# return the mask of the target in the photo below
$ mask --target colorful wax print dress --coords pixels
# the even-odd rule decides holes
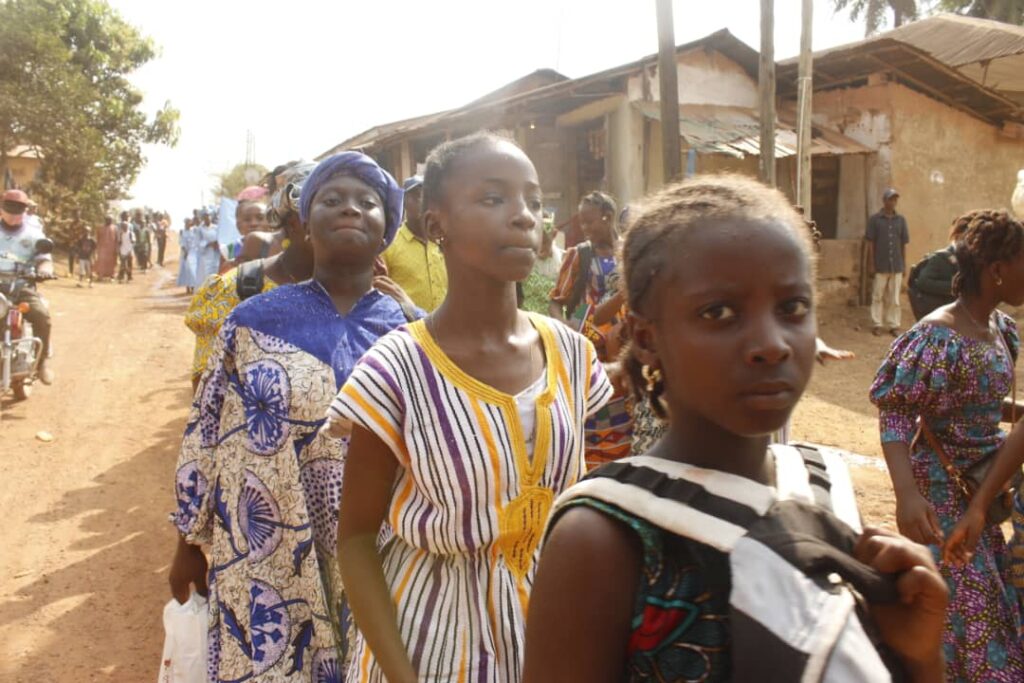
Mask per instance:
[[[383,338],[359,363],[331,407],[332,419],[347,419],[372,432],[388,446],[400,465],[387,518],[394,533],[381,552],[383,571],[395,602],[399,629],[420,680],[435,683],[505,683],[521,680],[526,608],[534,578],[540,538],[554,498],[584,473],[582,424],[613,392],[592,345],[580,335],[541,316],[530,316],[545,348],[546,378],[537,402],[533,453],[529,453],[515,398],[468,376],[445,355],[422,323],[414,323]],[[384,683],[384,677],[366,643],[358,636],[349,673],[349,681]]]
[[[171,518],[189,543],[210,543],[210,598],[209,661],[212,681],[342,681],[348,620],[336,558],[337,523],[346,443],[321,432],[325,410],[359,358],[378,338],[407,321],[396,301],[372,289],[344,316],[339,314],[327,292],[315,281],[277,288],[242,302],[227,318],[193,403],[179,459],[175,484],[178,508]]]
[[[996,452],[1006,436],[999,426],[1002,400],[1010,393],[1014,363],[1020,345],[1016,324],[1007,316],[997,311],[995,325],[1013,356],[1008,358],[1001,342],[991,343],[967,337],[952,329],[926,322],[919,323],[894,342],[870,390],[870,399],[879,408],[881,441],[913,444],[910,456],[917,487],[935,510],[944,534],[949,534],[968,506],[924,438],[915,440],[918,418],[925,420],[956,466],[963,469]],[[971,560],[964,568],[942,564],[938,546],[931,549],[951,590],[944,644],[948,681],[1024,681],[1024,654],[1018,634],[1019,614],[1016,593],[1009,580],[1007,548],[999,526],[991,525],[980,540]]]

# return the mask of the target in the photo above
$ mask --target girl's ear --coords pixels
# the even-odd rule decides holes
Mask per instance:
[[[626,321],[628,333],[632,343],[633,356],[643,365],[655,368],[660,368],[660,359],[657,351],[656,336],[652,322],[630,310]]]
[[[437,208],[429,208],[424,210],[422,217],[423,226],[428,239],[435,242],[441,242],[445,236],[442,226],[441,215],[441,210]]]

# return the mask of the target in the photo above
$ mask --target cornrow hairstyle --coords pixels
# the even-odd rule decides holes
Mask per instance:
[[[451,174],[461,158],[469,152],[484,146],[506,143],[519,147],[513,138],[506,132],[485,130],[439,144],[428,155],[423,176],[423,189],[422,204],[424,208],[436,206],[442,202],[444,194],[444,183]]]
[[[617,221],[618,213],[617,204],[612,196],[606,193],[600,191],[594,190],[583,196],[579,203],[595,207],[600,212],[602,217],[612,221],[612,229],[614,235],[618,235],[618,225]]]
[[[789,230],[807,256],[812,283],[816,274],[815,252],[805,222],[782,193],[746,176],[724,174],[696,176],[668,186],[648,198],[633,216],[622,247],[620,261],[629,309],[642,317],[650,314],[657,281],[672,274],[672,261],[684,246],[683,242],[692,231],[699,226],[727,221],[753,221],[780,224]],[[655,414],[663,420],[667,417],[659,399],[664,391],[663,382],[656,382],[649,388],[643,374],[643,366],[636,357],[630,341],[623,351],[621,359],[635,396],[641,400],[646,398]]]
[[[1004,210],[985,209],[969,212],[955,221],[951,234],[955,240],[955,255],[959,271],[953,278],[953,292],[955,296],[980,294],[982,275],[986,267],[997,262],[1004,262],[1016,258],[1024,247],[1024,225]]]

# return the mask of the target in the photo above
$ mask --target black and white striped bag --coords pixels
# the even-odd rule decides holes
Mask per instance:
[[[862,620],[861,597],[880,604],[898,599],[892,579],[853,559],[851,550],[862,529],[848,470],[838,454],[825,449],[772,445],[776,471],[776,488],[765,486],[743,477],[646,456],[631,457],[604,466],[565,492],[556,502],[552,520],[569,501],[585,496],[608,503],[681,537],[690,538],[729,555],[731,575],[730,618],[733,681],[784,682],[882,682],[902,679],[902,674],[888,666],[870,636],[874,626]]]

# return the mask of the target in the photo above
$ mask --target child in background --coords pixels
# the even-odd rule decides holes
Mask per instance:
[[[557,283],[550,293],[549,315],[579,331],[594,343],[601,361],[607,363],[615,361],[621,348],[622,321],[621,316],[623,299],[619,290],[616,255],[620,241],[617,220],[618,210],[613,198],[603,192],[595,191],[584,196],[579,205],[580,222],[587,240],[566,251]],[[631,401],[626,394],[615,395],[604,408],[588,420],[586,426],[586,459],[589,468],[629,455],[631,446],[633,426]]]
[[[74,249],[78,263],[78,274],[79,278],[78,287],[82,287],[83,281],[87,280],[89,288],[93,285],[93,258],[97,247],[97,243],[92,234],[92,229],[88,227],[84,227],[82,236],[77,240]]]
[[[815,476],[807,457],[793,447],[769,446],[769,436],[785,423],[808,383],[815,358],[814,271],[811,243],[798,217],[779,192],[739,176],[699,177],[665,189],[634,219],[621,254],[630,315],[630,346],[624,361],[635,386],[670,423],[668,434],[649,453],[605,465],[557,500],[531,600],[524,683],[612,683],[654,681],[805,680],[776,666],[782,660],[802,666],[813,660],[787,659],[795,650],[776,643],[780,632],[766,627],[741,632],[737,624],[749,626],[754,607],[782,600],[768,622],[793,624],[789,634],[812,633],[827,638],[796,606],[818,588],[797,558],[785,554],[786,546],[771,546],[751,572],[764,574],[781,563],[795,579],[751,596],[751,582],[731,581],[741,542],[749,560],[751,529],[785,508],[778,534],[807,549],[825,540],[837,565],[853,565],[860,575],[894,574],[899,602],[869,605],[874,628],[914,681],[941,681],[944,667],[940,642],[948,593],[925,548],[880,530],[858,534],[859,522],[849,477],[839,459],[824,458]],[[828,656],[819,665],[830,672],[841,663],[862,673],[823,680],[886,680],[883,660],[864,639],[852,657]],[[863,631],[859,619],[849,618],[844,628]],[[814,520],[818,526],[793,526],[786,520]]]
[[[512,141],[487,132],[442,144],[428,156],[424,178],[423,202],[425,227],[444,249],[449,286],[446,299],[430,317],[385,336],[362,358],[329,410],[333,422],[354,422],[342,489],[338,554],[343,578],[360,634],[346,681],[377,683],[451,682],[515,683],[521,678],[526,613],[542,531],[555,497],[583,473],[583,420],[607,401],[612,389],[592,344],[567,327],[517,309],[515,284],[531,274],[540,241],[542,194],[534,164]],[[394,534],[378,552],[378,535],[386,521]]]

